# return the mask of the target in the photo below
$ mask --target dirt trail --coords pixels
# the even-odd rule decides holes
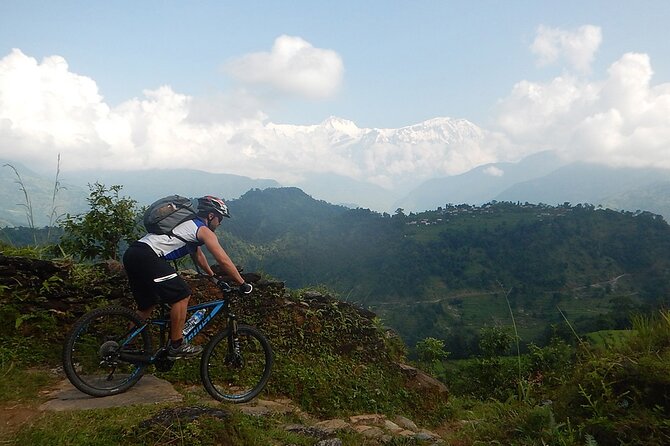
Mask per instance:
[[[40,406],[40,410],[47,411],[81,410],[127,406],[137,404],[151,404],[167,402],[178,402],[183,400],[182,395],[176,391],[170,383],[151,375],[145,375],[132,389],[120,394],[101,398],[97,398],[84,394],[72,386],[67,379],[59,384],[57,389],[48,394],[49,400]]]
[[[0,406],[0,444],[10,441],[12,437],[21,427],[48,411],[61,411],[86,410],[146,404],[183,402],[183,395],[176,391],[170,382],[146,374],[133,388],[121,394],[102,398],[95,398],[82,393],[73,387],[66,378],[51,388],[39,393],[49,399],[40,405],[20,404]],[[274,414],[293,414],[300,420],[299,424],[285,425],[286,430],[320,438],[335,438],[338,430],[348,430],[355,431],[366,437],[379,439],[380,444],[389,441],[394,436],[415,438],[421,440],[435,440],[437,445],[441,440],[438,434],[417,427],[412,421],[402,417],[397,417],[392,421],[380,414],[366,414],[354,416],[344,419],[319,420],[300,410],[290,399],[281,398],[274,400],[257,399],[249,403],[238,406],[240,411],[254,417],[270,416]],[[177,412],[189,411],[194,408],[166,407],[154,418],[160,418],[164,411],[168,414],[164,416],[172,420]],[[161,422],[152,419],[145,422]]]
[[[146,375],[131,389],[125,393],[103,398],[94,398],[79,391],[72,386],[66,378],[53,387],[39,393],[49,399],[40,405],[27,403],[12,403],[0,406],[0,436],[10,436],[22,426],[47,411],[86,410],[90,409],[118,407],[139,404],[153,404],[167,402],[178,402],[183,400],[183,396],[175,390],[173,386],[168,382],[151,375]]]

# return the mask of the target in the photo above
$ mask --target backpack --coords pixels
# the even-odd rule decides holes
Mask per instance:
[[[177,225],[197,217],[197,213],[190,199],[177,195],[172,195],[160,199],[151,204],[144,213],[143,222],[146,229],[149,233],[158,234],[175,235],[171,233]]]

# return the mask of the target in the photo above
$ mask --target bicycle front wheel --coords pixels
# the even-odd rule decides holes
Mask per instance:
[[[270,376],[273,360],[273,354],[269,343],[263,334],[253,327],[239,324],[237,331],[237,341],[232,338],[230,327],[216,336],[207,344],[201,359],[201,378],[205,388],[211,396],[218,400],[236,403],[243,403],[252,400],[263,390]]]
[[[74,326],[66,339],[63,352],[63,363],[65,374],[73,385],[82,392],[97,397],[107,396],[123,392],[133,386],[142,376],[147,365],[146,359],[151,352],[151,338],[148,330],[136,331],[144,324],[134,311],[123,307],[108,307],[94,310],[84,315]]]

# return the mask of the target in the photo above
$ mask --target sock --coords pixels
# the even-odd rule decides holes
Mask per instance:
[[[171,340],[170,343],[171,347],[177,349],[175,348],[179,348],[183,342],[183,338],[181,338],[177,340]]]

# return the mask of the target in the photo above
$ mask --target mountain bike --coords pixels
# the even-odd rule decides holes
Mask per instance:
[[[160,372],[167,372],[174,366],[174,360],[168,357],[170,317],[168,304],[159,304],[159,316],[142,321],[137,313],[126,307],[114,306],[97,309],[86,314],[77,321],[66,338],[63,353],[63,363],[66,376],[77,389],[92,396],[103,397],[121,393],[129,389],[139,381],[151,364]],[[239,323],[230,308],[231,292],[240,290],[221,280],[212,279],[222,293],[222,299],[189,306],[187,312],[190,317],[197,312],[203,316],[184,337],[186,342],[190,341],[206,328],[218,315],[223,315],[227,321],[226,327],[211,338],[203,350],[200,363],[200,378],[207,392],[216,400],[237,403],[249,402],[261,392],[269,379],[273,362],[273,352],[267,339],[257,328]],[[159,348],[155,351],[152,347],[152,339],[158,331]]]

